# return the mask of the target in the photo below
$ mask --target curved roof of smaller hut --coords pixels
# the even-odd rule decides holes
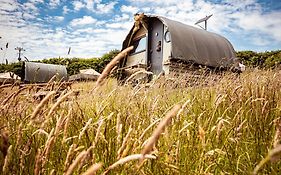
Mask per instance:
[[[197,28],[163,17],[157,16],[144,16],[150,18],[157,18],[161,21],[166,25],[171,36],[172,54],[172,58],[178,59],[186,61],[192,61],[198,64],[215,67],[231,67],[236,57],[233,47],[229,41],[225,38],[217,34],[210,32]],[[128,43],[128,39],[132,32],[134,27],[133,27],[123,44],[123,48]]]
[[[25,76],[24,80],[28,82],[47,82],[53,78],[55,75],[56,77],[57,78],[53,80],[66,80],[67,78],[67,71],[66,66],[62,65],[47,64],[34,62],[24,62],[25,72]]]

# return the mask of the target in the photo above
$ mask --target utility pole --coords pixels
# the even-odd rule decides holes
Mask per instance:
[[[18,50],[18,61],[21,61],[21,57],[22,51],[24,51],[26,50],[21,47],[16,47],[15,50]]]

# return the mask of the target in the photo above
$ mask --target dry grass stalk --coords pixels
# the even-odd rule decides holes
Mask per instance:
[[[67,118],[68,117],[63,117],[63,115],[61,115],[57,121],[55,130],[54,135],[57,136],[58,136],[60,131],[63,127]]]
[[[2,101],[1,106],[6,104],[10,99],[14,98],[21,92],[26,89],[28,88],[26,87],[22,87],[24,88],[21,88],[17,91],[9,95],[6,99]]]
[[[56,173],[55,169],[52,169],[50,173],[50,175],[55,175]]]
[[[0,86],[0,90],[11,86],[14,84],[4,84]]]
[[[38,133],[41,134],[43,134],[47,136],[48,138],[49,134],[49,132],[48,134],[45,130],[41,129],[39,129],[35,131],[32,135],[33,136]]]
[[[121,141],[121,138],[122,134],[121,136],[122,129],[121,114],[119,113],[118,112],[116,122],[116,126],[117,140],[117,146],[119,146]]]
[[[74,156],[75,150],[77,146],[76,144],[72,144],[69,149],[68,151],[64,165],[64,172],[66,172]]]
[[[50,141],[54,134],[55,129],[53,128],[48,135],[48,137],[45,144],[45,150],[48,146]],[[44,152],[45,152],[45,151],[44,150]]]
[[[38,114],[42,108],[48,101],[56,92],[54,91],[52,91],[48,93],[35,109],[32,114],[31,117],[32,120],[35,119]]]
[[[27,142],[24,147],[23,150],[20,150],[18,147],[17,151],[18,149],[20,153],[20,167],[22,171],[24,168],[25,161],[24,157],[28,155],[29,154],[31,150],[31,146],[33,139],[33,137],[31,137]]]
[[[188,123],[181,129],[179,131],[180,134],[189,126],[193,124],[195,122],[192,122]]]
[[[98,163],[93,165],[85,171],[82,175],[95,175],[98,170],[102,168],[103,164],[102,163]]]
[[[121,114],[119,113],[117,114],[116,123],[116,134],[117,132],[117,135],[120,130],[120,125],[122,125],[121,120]]]
[[[118,64],[122,58],[123,59],[131,50],[135,47],[131,46],[125,49],[121,52],[115,57],[113,58],[109,64],[107,64],[101,75],[99,77],[96,83],[97,86],[103,85],[102,84],[104,80],[108,75],[114,66]]]
[[[141,136],[140,136],[138,140],[141,140],[143,138],[150,128],[152,128],[157,122],[161,120],[162,119],[158,119],[156,120],[152,123],[143,131]]]
[[[83,128],[82,129],[82,130],[79,134],[78,138],[80,141],[82,137],[85,132],[91,123],[92,122],[92,118],[90,118]]]
[[[34,175],[39,175],[39,173],[41,169],[41,164],[42,160],[41,155],[41,149],[39,149],[38,148],[37,153],[35,157],[35,164],[34,171]]]
[[[242,130],[243,126],[247,120],[245,119],[236,129],[237,134],[238,133]]]
[[[200,126],[199,125],[198,136],[201,141],[204,147],[205,143],[205,134],[206,136],[204,129]]]
[[[67,114],[65,123],[64,127],[63,136],[62,142],[64,143],[67,137],[68,127],[70,123],[71,118],[73,109],[71,106],[72,105],[69,105],[69,109],[68,114]]]
[[[0,136],[1,142],[0,146],[0,150],[2,153],[4,157],[8,154],[7,153],[9,146],[9,139],[8,132],[6,131],[2,131]]]
[[[87,149],[86,154],[81,161],[77,169],[77,171],[81,171],[80,170],[84,165],[87,161],[88,165],[90,162],[94,162],[95,160],[95,158],[92,151],[93,151],[94,147],[92,146],[91,146]]]
[[[181,113],[182,113],[184,109],[187,105],[189,103],[190,103],[191,100],[189,98],[182,106],[180,110],[178,112],[176,117],[178,121],[179,119],[179,117]]]
[[[275,145],[277,146],[269,152],[269,156],[271,161],[274,162],[278,162],[276,161],[280,160],[281,154],[281,144],[277,144],[279,145]]]
[[[140,154],[132,154],[134,155],[130,155],[119,160],[113,164],[109,166],[105,172],[103,174],[105,175],[111,170],[117,167],[118,166],[133,160],[148,159],[156,159],[156,156],[148,154],[144,155]]]
[[[9,166],[12,159],[12,151],[13,147],[11,144],[8,149],[7,154],[5,157],[4,163],[2,171],[4,175],[7,174],[9,174]]]
[[[152,75],[153,73],[149,71],[144,70],[140,70],[134,73],[129,77],[127,79],[125,82],[125,84],[129,84],[127,83],[134,78],[136,76],[140,74],[143,74]]]
[[[276,119],[274,120],[274,124],[276,129],[275,135],[273,141],[273,148],[276,148],[277,146],[277,145],[281,144],[280,142],[281,140],[281,118]]]
[[[60,97],[57,101],[52,107],[49,112],[47,116],[47,120],[50,116],[61,103],[66,100],[69,95],[73,94],[73,91],[71,91],[66,94]]]
[[[16,148],[17,148],[21,145],[22,139],[22,123],[20,123],[20,124],[17,131],[17,135]]]
[[[89,155],[92,149],[92,147],[88,148],[88,150],[86,152],[85,156],[83,156],[83,157],[78,165],[77,169],[75,170],[79,172],[81,169],[89,159],[90,156]]]
[[[85,151],[83,151],[80,153],[79,154],[73,162],[69,167],[66,172],[65,175],[71,175],[74,171],[75,169],[79,164],[84,157],[85,156],[87,155],[87,151],[83,150]]]
[[[279,160],[281,156],[281,144],[280,144],[278,145],[274,148],[275,149],[270,150],[266,157],[260,161],[258,165],[255,168],[253,172],[253,175],[256,175],[261,168],[269,161],[275,162]]]
[[[170,123],[173,117],[175,117],[181,108],[181,106],[179,105],[175,105],[166,115],[164,119],[162,120],[154,131],[152,135],[149,139],[147,143],[145,145],[141,153],[143,157],[147,154],[148,154],[152,151],[153,147],[157,142],[158,141],[161,134],[164,130],[166,126]],[[140,162],[142,162],[142,158]]]
[[[75,147],[74,152],[79,152],[79,151],[84,149],[86,147],[84,146],[80,146],[76,148]]]
[[[216,138],[218,140],[219,140],[221,133],[221,132],[223,128],[224,123],[224,119],[223,119],[219,120],[219,121],[217,125]]]
[[[101,127],[104,121],[103,119],[100,119],[99,123],[95,137],[94,142],[93,141],[92,145],[94,149],[98,141],[99,136],[101,131]]]
[[[118,155],[117,159],[120,159],[122,157],[122,153],[126,147],[127,141],[128,143],[129,137],[130,135],[133,130],[131,127],[130,127],[127,134],[126,135],[123,141],[121,146],[118,151]]]
[[[56,137],[55,137],[54,133],[55,131],[54,127],[49,134],[49,135],[46,142],[45,147],[43,151],[41,156],[42,162],[42,167],[43,169],[48,159],[50,152],[50,151],[52,147],[55,142]],[[43,171],[44,173],[44,168]]]

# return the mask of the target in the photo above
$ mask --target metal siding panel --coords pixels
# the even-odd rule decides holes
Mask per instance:
[[[65,66],[59,65],[48,64],[29,62],[25,62],[25,76],[24,80],[28,82],[48,82],[53,76],[57,75],[57,80],[62,80],[60,79],[66,80],[67,78],[67,71]]]
[[[171,34],[171,50],[173,58],[175,58],[186,61],[193,61],[198,64],[201,64],[209,66],[218,67],[222,66],[224,67],[228,67],[232,66],[233,61],[236,57],[233,47],[229,41],[225,38],[217,34],[210,32],[197,28],[175,21],[159,16],[149,15],[145,17],[150,20],[155,19],[161,20],[168,28]],[[122,50],[126,48],[128,44],[129,37],[133,30],[134,26],[133,26],[123,43]]]
[[[130,66],[134,66],[140,64],[146,64],[146,51],[142,52],[140,52],[140,53],[128,56],[126,64],[126,67]]]
[[[158,74],[162,72],[163,70],[163,40],[164,26],[162,22],[156,18],[154,18],[151,22],[151,30],[149,35],[150,47],[149,51],[150,53],[150,62],[151,70],[154,74]],[[159,49],[159,42],[161,42],[160,52],[158,49]]]

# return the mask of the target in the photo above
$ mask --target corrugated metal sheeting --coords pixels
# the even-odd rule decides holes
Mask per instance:
[[[25,70],[25,74],[24,81],[33,83],[34,82],[47,82],[54,77],[54,80],[61,81],[67,80],[68,76],[67,75],[67,71],[66,66],[60,65],[47,64],[41,63],[29,62],[25,62],[25,66],[24,64]]]
[[[215,67],[232,67],[235,61],[236,57],[233,47],[229,41],[225,38],[217,34],[187,25],[180,22],[175,21],[168,19],[164,17],[150,15],[146,15],[143,22],[148,21],[153,21],[153,19],[157,19],[161,21],[165,25],[167,29],[170,33],[171,49],[171,55],[170,59],[176,59],[186,61],[192,61],[195,63],[208,66]],[[127,36],[123,43],[122,51],[123,50],[128,47],[133,30],[136,26],[134,25]]]

